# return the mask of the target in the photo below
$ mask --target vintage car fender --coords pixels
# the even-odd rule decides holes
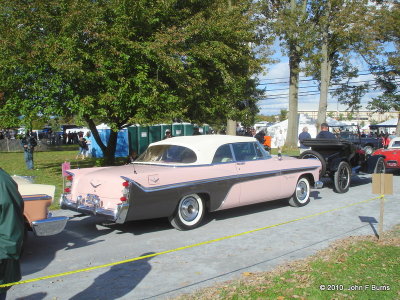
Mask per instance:
[[[342,157],[335,157],[333,158],[328,160],[328,167],[327,169],[333,173],[337,171],[339,166],[340,162],[344,161],[348,162],[347,160]]]
[[[383,155],[373,155],[368,157],[366,163],[366,168],[365,172],[371,174],[373,173],[376,165],[379,158],[383,158],[384,160],[385,156]]]
[[[33,231],[36,236],[48,236],[57,234],[64,230],[65,227],[69,217],[59,216],[61,217],[53,217],[52,214],[48,211],[48,207],[52,204],[54,197],[55,189],[55,185],[34,184],[30,178],[19,176],[13,176],[14,181],[18,184],[18,189],[24,201],[24,216],[27,229]]]

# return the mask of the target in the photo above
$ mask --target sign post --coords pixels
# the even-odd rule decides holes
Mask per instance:
[[[380,194],[380,214],[378,232],[378,238],[382,237],[383,231],[384,208],[384,196],[387,195],[392,195],[393,193],[393,175],[391,174],[384,174],[381,173],[377,174],[372,174],[372,193],[375,194]]]

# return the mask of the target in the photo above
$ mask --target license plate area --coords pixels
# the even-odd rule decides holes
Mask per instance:
[[[85,197],[85,202],[84,204],[89,207],[93,207],[95,208],[100,206],[100,200],[99,196],[98,196],[94,194],[87,194],[86,199]]]

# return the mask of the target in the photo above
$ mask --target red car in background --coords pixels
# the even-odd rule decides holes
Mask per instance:
[[[396,137],[391,140],[387,149],[379,149],[374,152],[373,155],[382,155],[386,158],[384,158],[386,169],[390,169],[400,171],[400,137]]]

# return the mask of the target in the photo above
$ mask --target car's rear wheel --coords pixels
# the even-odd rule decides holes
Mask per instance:
[[[205,211],[205,207],[203,199],[197,194],[191,194],[185,196],[180,200],[176,209],[173,216],[168,219],[173,227],[179,230],[189,230],[195,228],[199,226],[203,218]]]
[[[309,180],[305,177],[301,177],[298,181],[293,195],[292,196],[289,200],[290,205],[295,207],[299,207],[307,205],[310,201],[310,184]]]
[[[385,164],[384,159],[385,158],[381,157],[377,160],[374,170],[374,173],[384,173],[386,172],[386,168]]]
[[[350,184],[351,180],[351,170],[350,166],[346,161],[342,161],[339,165],[337,170],[334,174],[334,183],[335,191],[338,193],[344,193],[348,191],[349,189]]]
[[[303,152],[302,152],[299,157],[301,159],[316,159],[320,160],[321,164],[321,168],[320,175],[321,176],[325,175],[326,171],[326,162],[324,157],[319,153],[315,151],[311,150],[307,150]]]

